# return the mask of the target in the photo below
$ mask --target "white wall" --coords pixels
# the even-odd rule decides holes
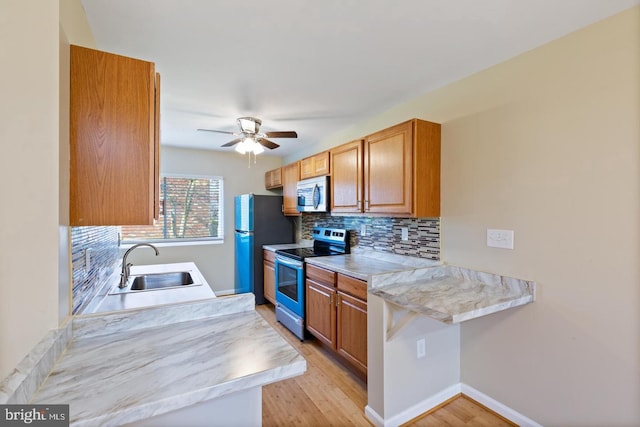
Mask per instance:
[[[216,293],[234,290],[234,196],[246,193],[280,195],[282,193],[267,191],[264,186],[264,175],[266,171],[281,166],[281,157],[259,155],[256,163],[251,162],[249,168],[248,157],[234,152],[226,152],[202,150],[184,149],[173,147],[161,146],[161,173],[191,174],[224,177],[224,232],[225,238],[223,244],[189,246],[159,247],[160,256],[155,256],[153,251],[142,248],[132,252],[128,260],[136,264],[152,264],[189,261],[194,261]]]
[[[442,123],[442,258],[452,264],[533,280],[539,285],[536,303],[461,324],[461,381],[546,426],[640,425],[640,7],[636,7],[477,74],[423,96],[329,138],[310,151],[319,151],[414,117]],[[515,229],[515,251],[486,247],[486,228]]]

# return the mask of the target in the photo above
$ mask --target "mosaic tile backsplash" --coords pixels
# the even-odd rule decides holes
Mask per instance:
[[[105,283],[106,279],[112,274],[119,258],[118,237],[118,227],[72,227],[71,235],[72,245],[73,304],[73,314],[77,313],[85,307]],[[85,269],[85,251],[88,247],[90,251],[90,269]]]
[[[314,213],[312,214],[303,214],[301,224],[301,239],[312,239],[311,232],[316,223],[321,227],[343,228],[350,231],[351,245],[374,250],[435,260],[440,260],[440,218],[415,218],[365,217],[332,216],[325,213]],[[402,241],[401,227],[407,227],[409,240]],[[367,232],[366,236],[361,236],[360,232],[362,224],[366,225]]]

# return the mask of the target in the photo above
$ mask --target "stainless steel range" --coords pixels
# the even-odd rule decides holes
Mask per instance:
[[[300,340],[304,340],[305,296],[305,259],[311,257],[350,254],[349,233],[346,229],[323,228],[315,227],[312,232],[313,238],[313,247],[308,248],[285,249],[276,251],[275,271],[276,303],[276,319],[297,336]]]

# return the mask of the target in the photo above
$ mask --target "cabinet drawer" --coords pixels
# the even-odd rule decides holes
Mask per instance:
[[[307,277],[326,285],[331,286],[335,286],[336,280],[336,273],[332,271],[321,268],[310,264],[306,264],[306,275]]]
[[[338,289],[344,292],[352,295],[365,301],[367,300],[367,283],[364,281],[340,274],[338,274],[337,281],[337,285]]]
[[[265,261],[274,263],[276,257],[275,252],[274,252],[267,250],[263,250],[263,260]]]

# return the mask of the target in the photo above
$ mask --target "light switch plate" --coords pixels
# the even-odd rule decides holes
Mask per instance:
[[[367,229],[366,224],[361,224],[360,229],[360,235],[362,236],[366,236],[367,234]]]
[[[417,340],[416,344],[417,346],[417,355],[416,353],[417,358],[421,358],[425,357],[426,353],[426,345],[425,338],[420,338],[422,339]]]
[[[487,246],[492,247],[508,249],[514,249],[514,231],[512,230],[491,229],[487,229]]]

